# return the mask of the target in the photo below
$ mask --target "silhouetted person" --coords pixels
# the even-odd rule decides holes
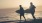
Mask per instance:
[[[36,19],[34,15],[35,11],[35,7],[36,8],[33,4],[34,3],[30,2],[30,11],[34,19]]]
[[[20,9],[20,22],[21,20],[21,16],[23,16],[26,21],[24,14],[24,10],[22,6],[23,5],[19,5]]]

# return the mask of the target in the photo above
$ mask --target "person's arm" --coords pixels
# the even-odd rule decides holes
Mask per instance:
[[[34,8],[36,8],[35,5]]]

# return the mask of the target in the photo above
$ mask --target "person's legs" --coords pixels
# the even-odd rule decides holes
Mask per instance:
[[[34,17],[34,21],[36,19],[33,12],[32,14],[31,12],[33,19]]]
[[[20,16],[20,22],[21,20],[21,14]]]
[[[21,23],[21,14],[20,16],[20,23]]]
[[[23,16],[25,20],[26,22],[26,20],[25,16]]]

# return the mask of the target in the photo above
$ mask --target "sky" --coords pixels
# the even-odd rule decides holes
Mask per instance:
[[[19,5],[22,5],[24,7],[29,7],[30,6],[30,2],[31,2],[36,6],[42,6],[42,0],[0,0],[0,8],[12,8],[19,7]]]

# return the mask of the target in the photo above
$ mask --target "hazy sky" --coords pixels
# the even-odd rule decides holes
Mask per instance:
[[[32,3],[36,6],[38,6],[42,5],[42,0],[0,0],[0,8],[7,8],[18,7],[20,5],[22,5],[24,7],[29,7],[30,3],[30,2],[34,2]]]

